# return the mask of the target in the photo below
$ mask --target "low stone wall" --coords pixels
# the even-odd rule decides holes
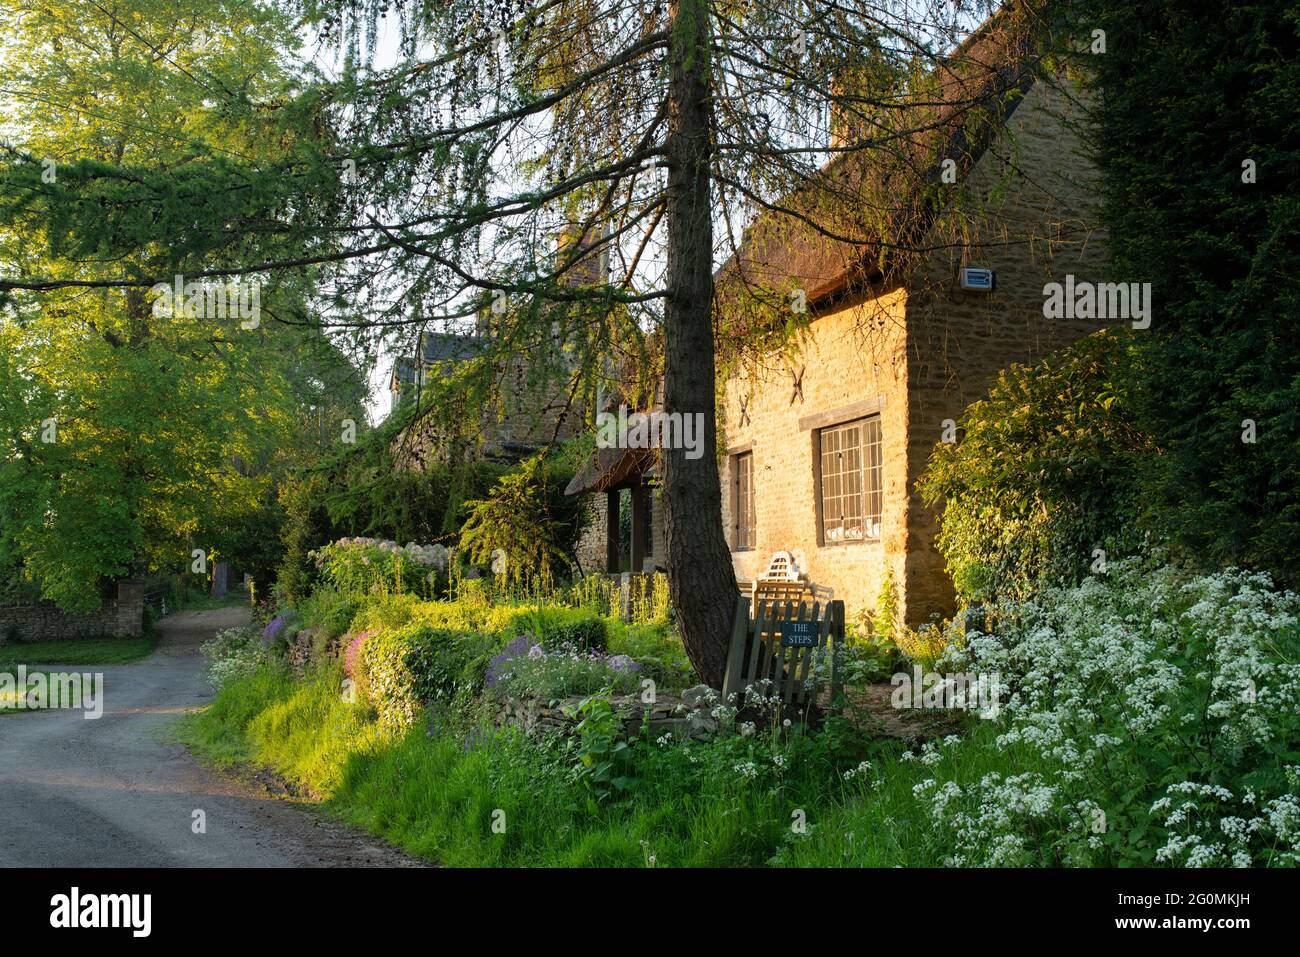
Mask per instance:
[[[22,642],[37,642],[70,639],[84,639],[108,636],[117,637],[139,637],[143,632],[144,582],[136,578],[118,581],[116,599],[105,604],[101,609],[83,613],[63,612],[52,604],[6,607],[0,607],[0,645],[13,637]]]
[[[636,735],[645,724],[652,739],[668,735],[681,739],[706,737],[718,731],[718,721],[710,714],[716,702],[716,695],[706,686],[696,686],[683,692],[680,696],[660,693],[653,703],[643,703],[638,694],[612,696],[609,702],[622,720],[626,737]],[[498,724],[514,724],[531,733],[557,732],[568,735],[578,721],[566,715],[566,709],[573,709],[584,700],[584,696],[574,696],[550,705],[535,699],[510,699],[504,702],[498,718]]]

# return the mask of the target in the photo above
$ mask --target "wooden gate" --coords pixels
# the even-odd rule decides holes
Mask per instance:
[[[743,704],[743,691],[757,682],[771,681],[764,694],[778,697],[784,706],[802,711],[815,697],[817,687],[810,687],[813,659],[821,653],[828,657],[831,700],[835,700],[839,691],[835,652],[842,643],[844,635],[844,606],[842,601],[800,601],[759,599],[751,619],[749,598],[743,596],[738,599],[723,687],[723,700],[730,704],[734,695],[737,706]]]

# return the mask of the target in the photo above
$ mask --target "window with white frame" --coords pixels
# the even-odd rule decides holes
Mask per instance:
[[[879,538],[882,500],[881,436],[879,416],[873,416],[820,430],[818,434],[820,542],[824,545],[834,545]]]

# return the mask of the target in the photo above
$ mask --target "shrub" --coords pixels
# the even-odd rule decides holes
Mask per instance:
[[[899,607],[900,602],[898,589],[892,568],[888,568],[882,579],[879,592],[873,609],[862,614],[861,634],[871,636],[878,642],[887,643],[892,642],[896,631],[901,622]]]
[[[906,659],[926,672],[934,671],[945,654],[952,648],[958,644],[955,620],[945,623],[928,623],[914,629],[901,623],[894,631],[894,641],[897,649]]]
[[[840,680],[847,685],[858,685],[888,680],[898,669],[901,661],[901,651],[892,641],[883,639],[872,631],[865,629],[847,635],[840,660]]]
[[[392,541],[363,538],[346,538],[320,548],[311,554],[324,579],[339,592],[350,597],[411,594],[426,598],[433,597],[445,583],[449,554],[444,546],[437,544],[427,546],[411,543],[403,547]]]
[[[566,590],[566,602],[576,607],[585,609],[602,616],[610,617],[619,615],[621,598],[619,583],[614,579],[598,574],[587,574],[573,582]]]
[[[362,602],[352,620],[353,629],[396,630],[412,624],[421,624],[436,628],[497,633],[507,629],[511,622],[529,610],[534,610],[537,606],[500,605],[494,606],[474,601],[423,601],[412,595],[372,596]]]
[[[1295,347],[1296,318],[1300,311],[1300,197],[1287,181],[1270,181],[1265,170],[1294,168],[1300,145],[1300,120],[1291,98],[1300,81],[1295,4],[1289,0],[1267,0],[1242,8],[1135,4],[1124,0],[1090,0],[1077,9],[1085,35],[1096,27],[1126,39],[1102,57],[1087,57],[1096,97],[1095,131],[1103,217],[1115,278],[1150,281],[1156,318],[1139,339],[1144,370],[1139,416],[1162,450],[1145,477],[1147,511],[1154,527],[1202,568],[1243,565],[1270,569],[1292,588],[1300,582],[1300,484],[1293,480],[1300,447],[1300,350]],[[1177,175],[1167,175],[1168,157],[1191,141],[1215,146],[1188,151]],[[1153,114],[1151,103],[1196,102],[1199,109]],[[1243,163],[1258,164],[1259,183],[1244,180]]]
[[[502,476],[486,497],[466,503],[470,513],[461,531],[460,543],[474,562],[493,569],[505,582],[528,589],[550,590],[558,576],[569,569],[585,513],[580,497],[566,495],[565,489],[574,472],[573,454],[566,452],[548,457],[536,456],[523,462],[516,471]]]
[[[697,683],[693,667],[686,655],[679,636],[663,621],[655,623],[640,624],[608,623],[608,649],[611,654],[631,657],[641,665],[645,676],[654,680],[658,686],[666,688],[680,688]]]
[[[507,635],[531,634],[549,649],[572,647],[585,652],[603,652],[607,649],[608,629],[606,620],[585,609],[572,609],[554,606],[540,606],[513,614],[508,620],[504,630]]]
[[[321,633],[328,639],[332,639],[346,632],[360,604],[354,599],[329,586],[322,586],[300,601],[297,607],[301,615],[304,625]]]
[[[261,634],[261,641],[263,646],[268,649],[281,650],[292,642],[300,628],[300,623],[295,612],[283,612],[274,616],[264,627]]]
[[[259,634],[256,629],[249,627],[235,627],[218,632],[213,638],[201,645],[200,650],[203,655],[211,660],[227,656],[259,639]]]
[[[416,606],[422,603],[418,596],[409,595],[388,595],[370,596],[360,601],[357,613],[353,617],[351,624],[352,630],[368,630],[375,631],[399,629],[410,622]]]
[[[416,626],[393,632],[380,633],[369,637],[360,646],[367,696],[385,730],[399,731],[413,723],[422,705],[429,702],[471,697],[481,692],[491,657],[497,647],[495,639],[478,634]]]
[[[1105,330],[1073,344],[1033,366],[1014,366],[998,375],[986,399],[970,405],[959,423],[964,433],[959,443],[939,443],[918,486],[927,504],[944,506],[938,543],[961,599],[986,602],[1001,594],[1024,599],[1041,583],[1076,582],[1091,568],[1096,548],[1113,558],[1132,551],[1133,531],[1143,494],[1136,470],[1151,452],[1151,445],[1135,424],[1130,398],[1131,336],[1126,330]]]
[[[492,606],[475,602],[439,602],[421,602],[411,607],[410,622],[435,628],[463,631],[498,631],[504,618],[513,613],[513,609],[497,609]]]
[[[673,617],[667,577],[664,573],[657,573],[635,576],[631,579],[628,607],[631,623],[639,625],[669,622]],[[584,608],[604,617],[613,617],[621,615],[622,595],[620,582],[602,575],[588,574],[564,590],[564,601],[576,607]]]
[[[1000,750],[1037,753],[1033,765],[1017,774],[992,774],[961,787],[951,780],[943,753],[935,751],[934,775],[916,788],[923,807],[951,845],[951,863],[997,866],[1040,862],[1044,844],[1058,864],[1293,865],[1300,863],[1300,758],[1294,749],[1300,730],[1300,595],[1273,590],[1267,576],[1231,571],[1190,579],[1171,568],[1148,570],[1130,560],[1075,587],[1050,589],[1034,600],[1000,609],[998,634],[970,636],[967,668],[999,677],[1010,688],[1001,708]]]

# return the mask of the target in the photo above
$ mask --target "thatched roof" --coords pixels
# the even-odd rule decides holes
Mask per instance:
[[[1012,0],[980,26],[932,74],[938,96],[909,108],[893,123],[900,136],[877,147],[843,152],[819,171],[808,185],[762,213],[745,233],[738,251],[721,267],[715,277],[717,307],[722,311],[753,287],[780,294],[802,288],[810,311],[855,287],[884,278],[894,264],[903,264],[899,252],[922,241],[948,193],[939,188],[944,159],[955,161],[959,181],[973,167],[1033,82],[1034,51],[1033,32],[1039,5]]]

